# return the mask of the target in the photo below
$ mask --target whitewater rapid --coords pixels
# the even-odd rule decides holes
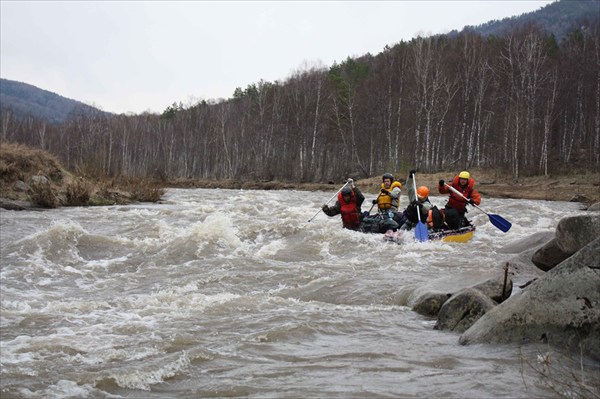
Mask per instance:
[[[506,256],[497,250],[540,231],[553,231],[561,217],[582,213],[578,203],[483,198],[482,209],[508,219],[514,226],[505,234],[492,225],[485,214],[473,210],[468,214],[478,230],[468,244],[408,241],[401,245],[385,242],[380,235],[360,233],[342,229],[339,217],[329,218],[321,213],[310,223],[306,222],[334,192],[322,192],[198,189],[169,189],[160,204],[137,204],[122,206],[63,208],[41,211],[0,211],[1,243],[0,385],[2,398],[104,398],[297,397],[551,397],[555,395],[522,359],[534,359],[545,348],[534,345],[459,346],[457,333],[432,330],[436,321],[412,312],[405,302],[407,291],[436,278],[464,275],[475,277],[501,269]],[[432,203],[443,207],[445,197],[432,197]]]

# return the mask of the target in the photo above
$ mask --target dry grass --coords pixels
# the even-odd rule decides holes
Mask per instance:
[[[89,181],[79,178],[66,184],[65,189],[65,197],[66,197],[64,205],[67,206],[86,206],[90,204],[90,199],[93,192],[93,185]]]
[[[38,175],[47,176],[51,181],[58,182],[62,182],[64,175],[63,168],[58,158],[42,150],[33,148],[20,144],[0,142],[0,180],[4,183],[10,183],[18,180],[27,181],[31,176]]]
[[[522,352],[520,353],[521,369],[522,376],[526,368],[534,371],[537,375],[540,384],[552,391],[557,398],[579,398],[600,399],[600,389],[599,372],[597,367],[591,367],[585,364],[583,353],[578,355],[554,352],[549,348],[544,352],[538,353],[535,360],[527,358]]]
[[[51,185],[49,181],[35,181],[30,185],[30,189],[27,193],[31,202],[35,205],[44,208],[56,208],[60,202],[58,198],[57,194]]]
[[[157,182],[142,178],[119,181],[109,178],[75,177],[65,169],[56,157],[44,151],[20,144],[0,142],[0,198],[14,200],[29,201],[36,207],[53,208],[60,206],[77,206],[127,204],[133,201],[141,201],[158,202],[165,191]],[[17,190],[15,185],[19,180],[29,187],[27,190]]]
[[[135,201],[146,202],[158,202],[165,193],[165,189],[161,186],[158,185],[153,181],[149,179],[138,178],[136,179],[129,179],[125,181],[125,189],[131,193],[131,199]]]

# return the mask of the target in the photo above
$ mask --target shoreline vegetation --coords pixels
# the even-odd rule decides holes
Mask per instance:
[[[273,181],[252,181],[241,179],[224,180],[186,179],[159,180],[142,177],[136,178],[90,177],[80,173],[71,173],[64,168],[58,158],[45,151],[18,144],[2,142],[0,149],[0,208],[9,209],[52,208],[63,206],[87,206],[122,205],[138,202],[159,202],[167,188],[207,188],[261,190],[287,190],[336,192],[344,183],[344,179],[323,183],[304,183]],[[517,179],[503,173],[488,169],[470,168],[470,172],[476,183],[476,188],[484,198],[504,198],[580,202],[587,205],[600,201],[600,172],[578,173],[556,176],[528,176]],[[451,180],[459,170],[435,173],[416,173],[417,185],[427,185],[435,196],[439,179]],[[367,195],[376,195],[381,181],[379,176],[363,179],[353,176],[346,176],[354,179],[357,186]],[[407,171],[395,172],[395,178],[403,183],[407,177]]]

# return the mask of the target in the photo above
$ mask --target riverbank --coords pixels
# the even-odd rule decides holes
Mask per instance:
[[[600,201],[600,174],[596,173],[561,176],[536,176],[517,179],[495,177],[492,172],[478,171],[472,175],[476,181],[476,188],[484,198],[503,198],[579,202],[587,206]],[[137,185],[152,191],[168,188],[215,188],[226,189],[271,190],[324,191],[335,193],[343,183],[296,183],[273,181],[213,180],[184,180],[178,179],[171,181],[152,181]],[[127,185],[115,183],[113,179],[89,181],[90,190],[89,203],[79,205],[101,205],[128,204],[140,200],[132,193],[131,182]],[[0,208],[11,209],[27,209],[40,207],[33,203],[27,191],[23,191],[22,185],[16,182],[0,185]],[[427,185],[435,194],[439,179],[449,180],[453,177],[452,173],[436,173],[434,174],[417,174],[417,185]],[[356,179],[355,183],[365,194],[376,195],[380,184],[380,178]],[[71,184],[52,184],[58,196]],[[159,195],[152,202],[160,201]],[[65,179],[72,182],[75,178]],[[404,179],[400,179],[404,184]]]
[[[517,179],[511,176],[502,175],[493,170],[477,169],[471,169],[471,175],[476,181],[476,189],[485,197],[558,201],[572,201],[590,204],[600,201],[600,173],[575,174],[559,176],[538,176],[524,177]],[[330,191],[335,192],[341,187],[343,181],[332,183],[294,183],[273,181],[263,182],[236,180],[174,180],[165,185],[169,187],[190,188],[258,189],[273,190]],[[442,172],[438,173],[426,174],[417,173],[416,180],[418,185],[425,185],[429,187],[432,193],[436,193],[439,180],[451,181],[456,172]],[[355,179],[355,183],[365,194],[377,194],[381,180],[379,176],[367,179]],[[403,184],[408,176],[396,176]]]
[[[131,178],[87,177],[75,175],[64,168],[58,159],[45,151],[11,143],[3,143],[0,147],[0,208],[11,209],[25,209],[43,207],[122,204],[138,201],[158,202],[166,188],[210,188],[260,190],[288,190],[336,192],[343,184],[343,180],[327,183],[302,183],[271,181],[251,181],[240,179],[221,180],[177,179],[166,181],[143,178]],[[576,173],[558,176],[536,176],[517,178],[492,170],[470,169],[471,174],[476,182],[476,188],[484,197],[580,202],[588,205],[600,201],[600,173]],[[436,193],[439,179],[450,181],[457,171],[449,171],[430,174],[417,173],[416,180],[418,185],[427,185],[432,193]],[[355,178],[356,185],[366,194],[377,195],[381,180],[379,176],[366,179]],[[395,177],[404,184],[407,173]]]

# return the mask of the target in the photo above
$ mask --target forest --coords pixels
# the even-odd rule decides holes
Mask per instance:
[[[119,115],[73,113],[66,122],[53,125],[31,117],[18,118],[8,109],[1,109],[1,141],[21,143],[46,150],[60,158],[67,168],[85,175],[104,177],[149,177],[161,179],[243,179],[256,181],[325,182],[347,177],[364,178],[387,172],[405,171],[415,166],[424,172],[453,171],[475,167],[498,170],[516,177],[600,170],[600,38],[598,22],[571,31],[560,42],[531,23],[501,36],[482,36],[472,31],[451,36],[419,37],[388,46],[377,55],[366,54],[331,66],[308,66],[294,72],[283,81],[267,82],[262,80],[237,89],[230,99],[206,100],[193,104],[174,103],[161,114]]]

